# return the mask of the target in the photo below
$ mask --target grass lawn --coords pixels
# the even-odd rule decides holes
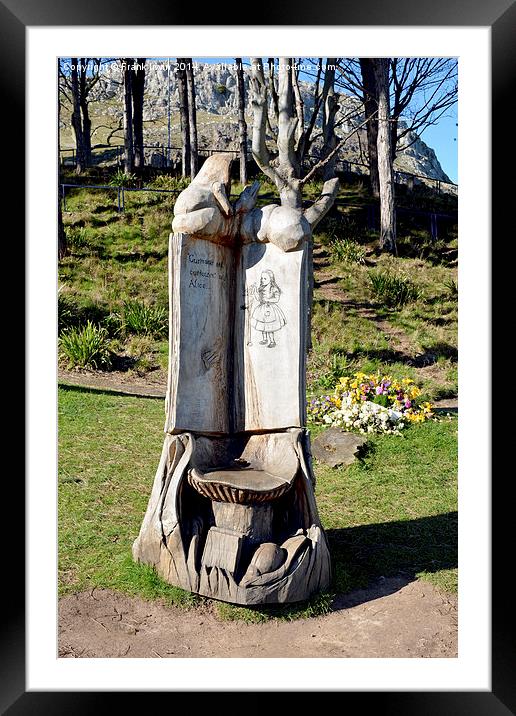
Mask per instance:
[[[446,418],[407,428],[403,436],[373,436],[362,459],[348,468],[333,470],[316,464],[316,495],[322,521],[328,533],[334,568],[332,594],[319,595],[309,604],[272,609],[247,609],[216,602],[216,607],[222,618],[256,621],[275,616],[287,618],[323,613],[329,608],[333,593],[350,591],[383,576],[403,574],[428,580],[448,592],[457,590],[457,477],[456,418]],[[96,587],[113,589],[147,598],[162,598],[175,605],[194,606],[207,601],[164,583],[150,568],[132,563],[131,546],[139,531],[160,454],[163,436],[164,405],[162,400],[132,397],[62,386],[59,390],[59,589],[60,595]]]

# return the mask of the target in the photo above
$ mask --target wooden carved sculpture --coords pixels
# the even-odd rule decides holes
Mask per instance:
[[[282,200],[282,206],[255,207],[259,183],[245,189],[233,206],[230,202],[230,162],[225,154],[209,157],[198,174],[176,202],[169,248],[170,345],[164,445],[144,520],[133,546],[134,559],[154,566],[165,581],[199,594],[242,605],[298,602],[329,586],[331,574],[328,544],[317,513],[309,440],[306,429],[305,367],[308,325],[310,240],[313,226],[330,205],[324,196],[307,210]]]

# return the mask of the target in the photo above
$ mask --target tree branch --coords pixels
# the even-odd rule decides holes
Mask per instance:
[[[368,121],[379,112],[376,110],[345,137],[340,140],[332,151],[323,159],[316,164],[303,179],[300,180],[300,185],[302,186],[312,179],[314,175],[332,159],[346,142],[363,127],[367,125]]]

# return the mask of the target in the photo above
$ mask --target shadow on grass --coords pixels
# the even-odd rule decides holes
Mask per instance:
[[[98,387],[83,385],[72,383],[66,383],[58,381],[59,390],[100,395],[120,396],[140,398],[145,400],[152,399],[164,400],[165,388],[158,395],[158,389],[154,395],[150,392],[140,392],[143,390],[150,390],[137,385],[133,387],[129,385],[119,384],[114,384],[113,387],[98,386]],[[87,382],[88,378],[86,376],[83,381]]]
[[[337,593],[332,605],[333,610],[345,608],[397,591],[417,577],[420,572],[433,573],[457,567],[458,560],[457,549],[457,511],[443,514],[414,519],[340,529],[331,529],[327,531],[334,572],[333,591]]]
[[[457,362],[458,356],[457,349],[450,345],[444,343],[440,343],[430,347],[424,347],[424,352],[414,356],[398,350],[386,349],[356,348],[350,351],[340,347],[333,347],[332,353],[350,361],[359,358],[366,358],[372,360],[378,360],[385,363],[401,363],[411,367],[418,368],[427,367],[436,364],[440,358],[450,359],[453,362]]]

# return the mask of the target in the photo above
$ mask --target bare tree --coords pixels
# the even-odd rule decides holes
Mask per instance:
[[[185,65],[187,61],[183,58],[177,58],[175,73],[178,87],[180,120],[182,141],[182,176],[185,177],[190,173],[190,132],[188,106],[188,101],[187,82]]]
[[[324,103],[322,128],[323,136],[323,157],[331,157],[325,164],[323,170],[323,178],[328,179],[335,175],[335,170],[337,155],[334,151],[337,145],[337,138],[335,132],[335,119],[339,106],[337,100],[338,96],[334,91],[336,58],[327,58],[323,90]]]
[[[238,114],[239,132],[239,152],[240,174],[240,183],[244,186],[247,182],[247,168],[246,164],[247,158],[247,127],[245,117],[245,91],[242,58],[235,58],[236,65],[237,81]]]
[[[65,100],[71,110],[71,122],[76,144],[76,154],[77,158],[76,171],[80,173],[91,164],[91,121],[89,113],[90,92],[99,80],[102,63],[101,58],[70,58],[70,66],[65,59],[59,60],[59,83],[60,107]]]
[[[197,134],[196,107],[195,86],[193,68],[193,62],[192,58],[185,58],[186,69],[185,67],[187,84],[188,108],[190,139],[190,173],[191,179],[195,178],[198,168],[198,145]]]
[[[124,58],[123,63],[124,93],[124,169],[126,174],[131,174],[134,170],[134,156],[133,133],[132,104],[132,85],[133,77],[132,66],[133,62],[132,58]]]
[[[370,171],[370,180],[372,193],[375,198],[379,198],[380,192],[378,169],[378,157],[377,152],[378,130],[377,116],[378,106],[378,96],[373,61],[369,58],[360,58],[360,64],[363,92],[363,99],[365,115],[370,118],[366,125],[369,169]]]
[[[136,62],[133,66],[132,71],[132,111],[133,133],[134,157],[134,169],[142,169],[144,165],[143,115],[144,94],[145,80],[145,58],[136,58]]]
[[[408,148],[427,127],[436,123],[457,101],[457,61],[453,58],[390,58],[389,68],[390,72],[389,80],[391,115],[391,143],[393,159],[398,151]],[[367,85],[370,76],[364,77],[361,71],[363,64],[362,58],[342,58],[339,62],[339,69],[336,85],[365,103],[366,98],[374,95]],[[371,114],[371,108],[365,108],[366,114]]]
[[[71,122],[75,137],[76,147],[76,171],[79,175],[86,167],[86,155],[84,143],[84,137],[82,129],[79,89],[78,68],[78,58],[71,57],[71,87],[73,107],[71,117]]]
[[[375,76],[378,100],[378,131],[377,144],[380,199],[380,248],[396,254],[396,236],[394,194],[393,161],[391,148],[392,134],[390,128],[389,75],[389,58],[379,58],[372,60]]]
[[[59,189],[57,199],[58,227],[58,261],[60,261],[67,255],[67,239],[62,217],[62,207],[60,186]],[[61,145],[60,142],[60,128],[61,104],[59,101],[58,106],[58,169],[60,170],[61,153],[60,150]],[[60,69],[60,63],[58,59],[58,73]]]
[[[458,91],[457,70],[457,60],[450,58],[392,58],[390,64],[392,119],[391,129],[392,137],[391,144],[394,159],[398,150],[408,148],[426,128],[434,124],[456,103]],[[415,133],[411,140],[406,136]],[[404,127],[399,123],[402,118]]]

